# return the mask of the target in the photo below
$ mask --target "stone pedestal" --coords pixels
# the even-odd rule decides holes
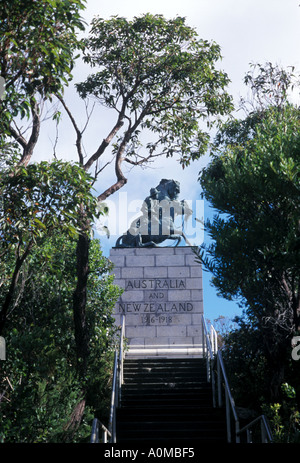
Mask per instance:
[[[195,261],[195,255],[190,247],[159,247],[155,248],[112,248],[110,254],[110,259],[114,265],[115,283],[125,290],[115,306],[115,315],[116,323],[120,325],[121,315],[125,314],[125,335],[128,341],[129,349],[127,356],[136,357],[151,357],[155,356],[170,357],[202,357],[202,333],[201,316],[203,312],[202,271],[201,265]]]

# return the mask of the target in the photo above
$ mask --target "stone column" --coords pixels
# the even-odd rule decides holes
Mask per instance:
[[[155,356],[170,357],[202,357],[202,338],[201,317],[203,311],[202,269],[200,264],[195,261],[195,255],[190,247],[185,247],[129,248],[112,248],[110,254],[110,259],[114,265],[115,283],[125,290],[115,306],[115,323],[120,324],[121,315],[125,314],[125,335],[128,341],[129,349],[126,356],[137,357],[151,357]]]

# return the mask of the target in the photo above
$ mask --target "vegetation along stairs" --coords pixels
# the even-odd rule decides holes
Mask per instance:
[[[212,407],[212,397],[211,384],[207,382],[205,360],[196,358],[184,359],[169,359],[157,357],[153,359],[124,359],[124,381],[121,398],[116,417],[116,429],[117,443],[136,443],[141,442],[146,445],[152,441],[165,442],[169,441],[202,442],[226,442],[226,424],[223,410]]]

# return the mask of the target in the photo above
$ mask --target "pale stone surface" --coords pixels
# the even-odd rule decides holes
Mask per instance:
[[[126,248],[112,248],[110,258],[114,265],[113,272],[116,276],[115,283],[125,289],[115,306],[115,319],[118,326],[121,322],[121,315],[125,314],[125,335],[128,341],[129,347],[128,355],[138,357],[160,356],[173,357],[202,356],[202,338],[201,317],[203,313],[202,274],[201,265],[195,261],[195,256],[191,247]]]
[[[193,254],[188,254],[190,255],[185,255],[185,264],[189,266],[199,266],[199,263],[195,261],[196,256]]]
[[[154,278],[152,277],[159,278],[166,278],[171,275],[168,275],[168,267],[145,267],[144,270],[144,275],[145,277]]]
[[[185,262],[184,255],[170,255],[164,254],[166,255],[156,255],[156,265],[159,266],[166,266],[170,267],[175,266],[184,266]]]
[[[189,267],[182,266],[178,267],[167,267],[168,277],[172,278],[177,277],[190,277],[190,269]]]
[[[202,278],[202,269],[200,265],[201,264],[197,264],[197,266],[191,266],[190,269],[190,273],[191,271],[190,276],[193,277],[197,277]]]
[[[156,331],[155,326],[139,326],[137,331],[137,326],[126,326],[126,337],[130,339],[139,335],[139,337],[146,336],[155,337],[156,335]]]
[[[116,270],[120,270],[121,272],[121,276],[123,279],[126,278],[139,278],[144,276],[144,269],[139,267],[125,267],[120,269],[116,268],[114,269]]]
[[[122,295],[122,301],[127,302],[133,302],[137,301],[137,302],[145,300],[144,299],[144,292],[142,291],[131,291],[125,290]]]
[[[186,280],[186,288],[189,289],[193,289],[198,290],[202,288],[202,278],[200,282],[199,279],[200,278],[190,278]]]
[[[137,267],[141,267],[154,266],[155,264],[155,260],[154,256],[144,255],[146,256],[133,256],[129,255],[131,256],[126,256],[126,266],[128,267],[132,266]]]
[[[174,290],[169,290],[168,293],[168,297],[169,301],[190,301],[191,299],[191,292],[188,290],[183,290],[178,289]]]

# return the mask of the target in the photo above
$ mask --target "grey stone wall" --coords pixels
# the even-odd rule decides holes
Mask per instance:
[[[167,357],[198,356],[202,355],[202,338],[201,317],[203,311],[202,269],[200,264],[195,261],[195,256],[191,247],[158,247],[156,248],[112,248],[110,254],[110,259],[114,265],[115,283],[125,290],[116,305],[115,314],[116,323],[120,324],[121,314],[125,314],[125,334],[129,344],[129,356],[162,356]]]

